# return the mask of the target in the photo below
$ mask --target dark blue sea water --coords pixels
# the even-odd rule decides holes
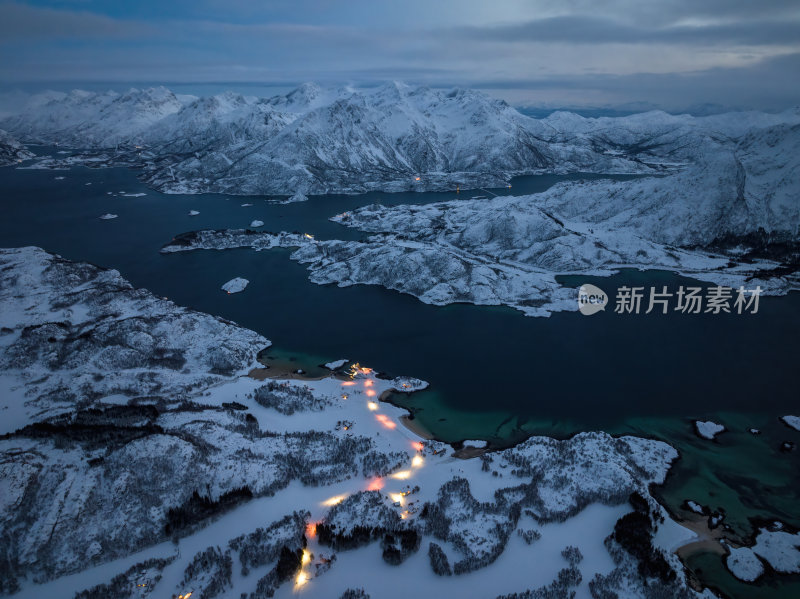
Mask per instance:
[[[287,259],[290,251],[204,251],[163,255],[157,250],[178,233],[194,229],[245,227],[255,218],[265,222],[264,230],[309,232],[320,238],[357,239],[362,233],[328,221],[331,215],[370,203],[418,203],[470,197],[484,192],[371,194],[315,197],[304,203],[274,206],[264,198],[215,195],[162,195],[143,186],[130,169],[77,169],[66,171],[20,170],[0,169],[2,216],[0,220],[0,246],[37,245],[67,257],[118,269],[131,282],[184,305],[228,318],[268,336],[280,350],[305,354],[304,361],[318,362],[346,357],[394,374],[409,374],[430,381],[431,390],[406,402],[424,423],[446,439],[494,436],[512,438],[527,431],[567,433],[588,428],[616,428],[629,418],[655,416],[703,416],[722,411],[752,411],[782,413],[795,407],[800,374],[796,366],[800,350],[800,296],[764,297],[757,315],[619,315],[609,311],[588,317],[575,312],[553,314],[550,318],[529,318],[510,308],[461,305],[430,307],[412,297],[373,286],[319,286],[308,282],[305,267]],[[609,278],[564,278],[566,283],[594,282],[612,295],[620,285],[667,286],[671,289],[694,283],[671,273],[627,271]],[[565,176],[524,177],[496,193],[541,192]],[[229,296],[219,286],[236,275],[251,280],[246,292]],[[119,197],[119,192],[147,194],[141,197]],[[107,212],[119,215],[115,220],[99,220]]]

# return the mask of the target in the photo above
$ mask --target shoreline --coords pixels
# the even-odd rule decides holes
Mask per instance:
[[[400,406],[391,401],[390,398],[393,393],[399,393],[397,390],[387,389],[381,393],[378,399],[381,402],[387,403],[392,406],[408,412],[398,417],[399,422],[417,436],[423,439],[433,441],[444,442],[434,436],[433,433],[420,424],[411,411],[406,407]],[[414,392],[405,394],[410,396]]]
[[[419,437],[431,441],[440,441],[433,436],[428,430],[419,425],[415,419],[410,418],[410,415],[401,415],[398,419],[406,428]]]

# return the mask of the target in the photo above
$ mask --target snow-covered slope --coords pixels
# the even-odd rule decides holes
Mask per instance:
[[[255,148],[259,144],[275,135],[293,120],[293,116],[277,112],[265,101],[228,92],[219,95],[195,99],[150,127],[143,136],[144,143],[158,150],[160,154],[194,155],[198,153],[213,153],[216,158],[226,162],[222,156],[229,148]]]
[[[684,246],[703,245],[726,236],[741,236],[761,230],[794,239],[800,232],[800,125],[783,124],[752,132],[734,144],[708,143],[690,158],[692,163],[679,172],[663,177],[649,177],[626,182],[596,181],[558,185],[537,197],[537,205],[568,219],[577,219],[609,229],[629,231],[654,242]]]
[[[8,165],[17,164],[33,157],[34,155],[15,139],[9,135],[6,131],[0,129],[0,166],[4,166]]]
[[[3,284],[0,288],[0,350],[0,375],[4,391],[0,396],[3,413],[0,434],[11,432],[37,418],[48,417],[72,410],[77,403],[89,409],[97,398],[106,396],[139,397],[162,394],[174,401],[184,401],[199,389],[248,371],[255,363],[256,353],[270,345],[269,341],[254,332],[239,328],[227,321],[183,308],[140,289],[135,289],[114,270],[106,270],[87,264],[74,264],[32,248],[2,251]],[[203,346],[203,341],[211,337],[219,339],[211,350]]]
[[[36,248],[0,250],[2,410],[18,417],[0,438],[0,593],[28,597],[58,596],[123,597],[186,595],[208,599],[218,596],[287,597],[299,590],[316,597],[362,596],[344,591],[362,588],[373,597],[480,595],[490,597],[536,589],[554,596],[590,597],[589,585],[638,597],[654,587],[666,596],[692,597],[676,557],[648,541],[664,512],[649,495],[649,485],[662,483],[677,452],[664,442],[588,432],[563,441],[536,436],[515,447],[467,460],[454,459],[447,445],[420,439],[399,423],[404,412],[377,399],[401,380],[421,389],[425,383],[411,379],[381,380],[364,367],[316,381],[262,381],[239,375],[254,365],[253,354],[269,342],[255,333],[133,289],[115,272],[65,261]],[[642,536],[634,548],[614,522],[634,508]],[[646,581],[637,565],[641,559],[653,564]],[[536,572],[520,565],[536,561]]]

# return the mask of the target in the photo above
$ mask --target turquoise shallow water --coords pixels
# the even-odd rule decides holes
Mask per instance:
[[[163,195],[144,187],[128,169],[75,169],[67,171],[0,170],[0,246],[38,245],[63,256],[119,269],[132,283],[196,309],[226,317],[265,335],[276,344],[275,355],[292,355],[302,368],[345,357],[393,375],[408,374],[430,381],[431,390],[394,400],[412,410],[419,422],[444,441],[483,437],[502,447],[532,434],[566,436],[581,430],[600,429],[666,439],[682,453],[660,497],[679,516],[684,498],[724,509],[736,535],[744,537],[752,531],[751,518],[778,518],[800,528],[798,452],[784,453],[778,449],[782,440],[800,441],[800,434],[777,422],[777,416],[798,412],[800,337],[800,294],[763,298],[757,315],[619,315],[609,311],[588,317],[568,312],[534,320],[506,307],[428,306],[409,296],[367,285],[342,288],[310,284],[304,267],[289,260],[289,250],[202,252],[161,255],[157,250],[179,232],[205,228],[247,227],[254,218],[265,221],[264,230],[308,231],[320,238],[358,239],[362,234],[328,221],[328,216],[373,202],[388,204],[431,202],[486,194],[482,192],[379,194],[316,197],[303,204],[273,205],[261,198],[214,195]],[[672,273],[626,270],[612,277],[565,277],[564,284],[594,283],[612,295],[620,285],[667,286],[671,290],[696,283]],[[716,443],[700,440],[692,432],[692,418],[715,418],[732,429]],[[719,587],[739,589],[715,556],[701,556],[703,576]],[[497,193],[532,193],[544,190],[565,177],[526,177]],[[237,275],[251,280],[246,292],[228,296],[219,287]],[[781,579],[775,594],[797,590],[794,579]],[[108,192],[146,193],[141,197],[108,196]],[[753,425],[766,431],[754,438],[745,430]],[[106,221],[97,218],[108,211],[120,217]]]

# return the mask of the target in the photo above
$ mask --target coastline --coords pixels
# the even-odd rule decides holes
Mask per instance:
[[[398,419],[407,429],[422,439],[433,441],[441,441],[433,435],[433,433],[420,424],[418,420],[413,415],[408,408],[397,405],[389,399],[396,391],[389,389],[382,392],[378,398],[380,402],[384,402],[404,410],[409,413],[400,416]],[[410,393],[406,395],[412,395]]]

